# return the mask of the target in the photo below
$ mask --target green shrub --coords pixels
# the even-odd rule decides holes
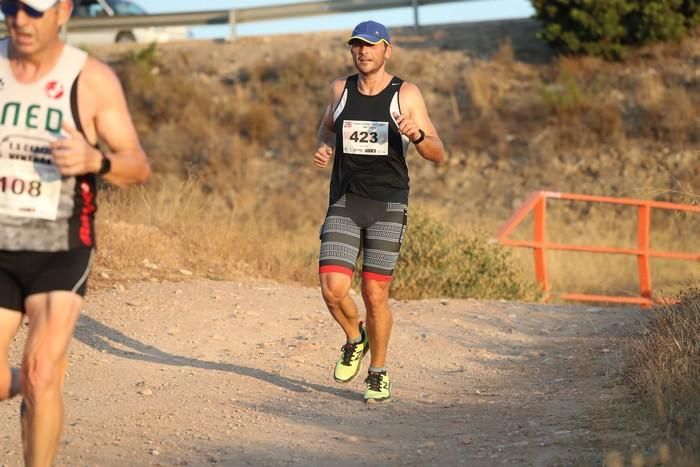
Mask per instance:
[[[130,89],[129,84],[136,88],[140,85],[146,85],[151,88],[155,83],[153,70],[159,66],[159,51],[155,42],[146,47],[134,50],[124,56],[116,66],[118,71],[126,69],[130,72],[128,76],[122,76],[127,94]]]
[[[402,247],[399,262],[392,287],[392,296],[404,299],[413,299],[437,297],[495,299],[521,299],[532,297],[534,289],[522,282],[512,264],[510,256],[499,244],[490,241],[487,235],[477,233],[469,234],[458,231],[436,221],[423,213],[411,211],[406,239]]]
[[[543,24],[544,28],[540,36],[558,49],[568,53],[602,56],[608,59],[621,59],[627,46],[643,45],[659,41],[680,40],[694,27],[700,23],[700,7],[697,0],[531,0],[536,12],[536,16]]]
[[[547,85],[543,85],[540,90],[540,94],[549,111],[557,115],[562,115],[574,113],[579,113],[585,105],[587,98],[581,86],[572,75],[564,72],[557,82]]]

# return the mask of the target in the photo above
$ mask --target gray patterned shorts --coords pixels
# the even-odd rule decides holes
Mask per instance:
[[[400,248],[404,238],[407,224],[407,208],[406,204],[371,200],[349,193],[330,206],[320,233],[321,242],[319,264],[319,273],[337,272],[352,276],[356,262],[362,250],[363,256],[362,263],[363,277],[376,280],[390,281],[398,260]]]

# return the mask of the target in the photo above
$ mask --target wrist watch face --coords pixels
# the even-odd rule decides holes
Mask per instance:
[[[98,174],[103,175],[108,173],[111,169],[111,162],[109,158],[103,153],[102,156],[101,166],[99,171]]]
[[[420,137],[413,141],[413,144],[418,144],[422,142],[426,136],[424,131],[421,129],[419,129],[419,131]]]

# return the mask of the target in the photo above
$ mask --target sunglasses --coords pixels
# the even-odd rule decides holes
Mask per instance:
[[[44,12],[35,9],[21,2],[14,0],[2,0],[0,3],[0,11],[6,16],[16,16],[21,8],[24,10],[25,14],[31,18],[41,18],[44,14]]]

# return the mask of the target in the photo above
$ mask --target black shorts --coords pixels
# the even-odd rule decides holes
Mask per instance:
[[[31,295],[56,291],[71,291],[81,296],[85,295],[87,284],[87,278],[92,265],[94,250],[90,248],[77,248],[66,251],[56,252],[11,251],[0,251],[0,308],[4,308],[23,312],[25,299]]]
[[[363,278],[384,281],[390,281],[398,261],[400,249],[405,235],[407,223],[407,205],[400,203],[370,200],[348,192],[329,207],[324,224],[321,229],[321,244],[319,260],[319,273],[337,272],[352,276],[360,251],[363,255]]]

